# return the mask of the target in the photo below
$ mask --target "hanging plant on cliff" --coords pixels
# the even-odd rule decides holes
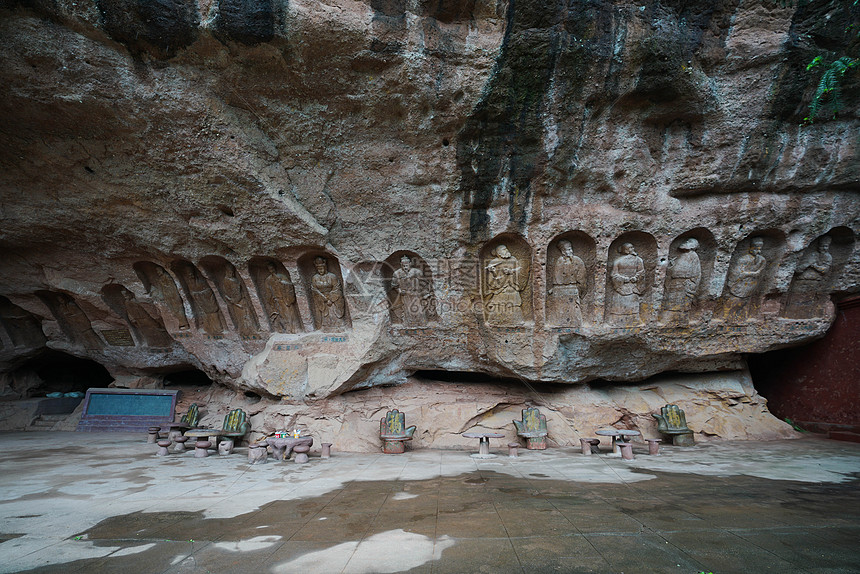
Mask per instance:
[[[860,0],[832,0],[825,2],[818,0],[778,0],[779,6],[800,8],[814,6],[845,10],[853,14],[853,22],[845,28],[848,44],[842,51],[816,55],[806,66],[806,71],[810,73],[821,73],[809,105],[808,115],[804,119],[804,123],[813,123],[823,112],[828,111],[831,117],[835,117],[842,108],[844,103],[842,97],[846,75],[853,69],[860,69],[860,58],[857,53],[860,46]],[[822,21],[828,20],[831,15],[829,11]]]
[[[843,105],[841,96],[844,77],[848,70],[860,65],[860,59],[847,56],[843,56],[825,67],[809,106],[809,115],[803,119],[806,123],[812,123],[822,109],[827,108],[831,109],[834,117]],[[822,56],[817,56],[806,66],[807,72],[815,69],[820,65],[824,65]]]

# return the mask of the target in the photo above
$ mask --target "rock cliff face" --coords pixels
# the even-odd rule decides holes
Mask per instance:
[[[853,247],[860,224],[857,77],[848,73],[839,115],[801,125],[818,79],[804,67],[816,54],[831,58],[856,48],[857,7],[850,2],[810,2],[794,8],[768,1],[602,1],[370,0],[366,1],[6,0],[0,3],[0,211],[0,344],[0,367],[9,372],[47,348],[94,360],[124,381],[195,367],[222,385],[292,402],[313,401],[368,387],[396,384],[421,371],[476,372],[537,383],[636,382],[667,371],[703,373],[743,368],[743,355],[806,342],[823,334],[833,319],[831,298],[860,290],[860,256]]]

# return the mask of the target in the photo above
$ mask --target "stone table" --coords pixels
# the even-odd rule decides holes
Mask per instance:
[[[621,454],[620,449],[617,443],[619,442],[626,442],[625,437],[639,436],[641,434],[639,431],[628,429],[617,429],[611,428],[609,429],[603,429],[595,431],[595,434],[602,436],[608,436],[612,437],[612,450],[613,454],[620,455]]]
[[[470,456],[475,458],[495,458],[496,455],[489,453],[489,438],[503,438],[505,435],[501,433],[487,432],[467,432],[462,434],[462,436],[468,438],[479,438],[479,452]]]
[[[288,437],[290,438],[283,438],[267,437],[266,442],[272,447],[273,457],[276,460],[287,460],[295,446],[302,444],[309,447],[313,445],[313,438],[309,436],[302,436],[298,438]]]

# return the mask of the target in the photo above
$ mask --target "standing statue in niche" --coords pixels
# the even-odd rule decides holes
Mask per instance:
[[[342,328],[346,325],[345,314],[345,303],[340,278],[328,270],[328,261],[319,255],[314,261],[316,272],[311,281],[315,324],[316,328],[321,330]]]
[[[155,266],[155,280],[151,282],[150,290],[151,294],[163,302],[178,321],[180,330],[189,330],[189,323],[185,311],[184,305],[173,278],[160,266]]]
[[[547,316],[555,325],[576,327],[582,324],[581,297],[585,290],[586,284],[586,270],[582,259],[574,255],[572,245],[568,240],[562,240],[558,244],[561,254],[555,261],[551,286],[548,291]]]
[[[196,312],[200,315],[199,319],[202,323],[203,330],[212,335],[221,334],[225,328],[218,303],[212,290],[206,281],[194,267],[189,267],[187,275],[189,288]]]
[[[666,324],[685,325],[689,323],[691,308],[701,280],[701,266],[699,257],[696,251],[699,245],[698,241],[694,238],[687,238],[678,247],[681,254],[677,257],[670,260],[666,275],[664,297],[660,317],[660,322]]]
[[[392,288],[399,296],[401,320],[405,326],[423,326],[427,324],[427,307],[429,303],[430,295],[423,273],[420,269],[412,267],[412,259],[408,255],[404,255],[400,258],[401,268],[394,271],[391,283]]]
[[[169,347],[173,342],[161,323],[152,317],[135,298],[131,291],[125,289],[122,291],[123,303],[128,321],[132,328],[138,332],[149,347]]]
[[[87,349],[100,349],[103,345],[102,341],[93,329],[90,321],[84,312],[74,300],[73,298],[65,294],[61,293],[56,296],[57,319],[63,329],[72,341],[74,343],[81,345]]]
[[[748,319],[753,295],[762,280],[767,264],[767,260],[761,253],[765,241],[760,237],[755,237],[751,239],[748,253],[740,257],[729,270],[726,283],[727,291],[723,306],[723,317],[730,322],[742,322]]]
[[[274,263],[268,261],[267,266],[268,274],[263,282],[265,288],[267,305],[270,316],[270,322],[274,331],[285,333],[300,333],[303,329],[296,305],[296,294],[294,285],[287,274],[279,272]]]
[[[485,298],[487,323],[498,325],[521,325],[524,321],[522,293],[524,288],[520,283],[520,278],[522,272],[519,262],[510,252],[505,244],[500,244],[492,251],[493,257],[485,267],[486,275],[487,294]]]
[[[636,253],[631,243],[624,243],[618,249],[619,256],[613,263],[610,275],[610,281],[612,289],[609,294],[608,319],[611,324],[627,327],[641,325],[640,310],[640,301],[644,288],[645,272],[643,260]]]
[[[255,334],[258,330],[256,316],[241,279],[232,265],[225,265],[225,274],[222,281],[222,294],[229,307],[230,312],[233,319],[240,334],[247,336]]]
[[[827,300],[826,288],[828,279],[832,266],[832,256],[829,251],[832,240],[830,236],[823,236],[818,243],[817,250],[804,257],[797,269],[788,294],[784,316],[798,319],[819,317],[822,311],[822,303]]]

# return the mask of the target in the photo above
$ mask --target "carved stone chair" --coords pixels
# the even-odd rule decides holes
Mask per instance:
[[[199,408],[197,404],[193,402],[190,406],[186,414],[181,417],[179,422],[189,428],[194,428],[198,425],[199,421]]]
[[[199,423],[199,409],[197,403],[192,403],[187,412],[182,416],[178,422],[170,423],[167,425],[169,429],[169,438],[175,441],[177,436],[181,436],[183,431],[189,429],[196,428]]]
[[[672,437],[674,446],[692,446],[695,444],[693,436],[693,431],[687,427],[684,411],[674,404],[668,404],[661,408],[661,415],[651,414],[658,422],[658,431]]]
[[[526,439],[526,445],[529,450],[542,450],[547,448],[546,438],[548,433],[547,428],[546,416],[540,413],[539,409],[535,408],[522,409],[522,421],[513,421],[517,430],[517,435]]]
[[[195,437],[212,437],[216,440],[223,437],[225,445],[218,451],[224,454],[231,454],[235,439],[240,439],[246,435],[250,429],[246,413],[241,409],[235,409],[226,415],[221,429],[192,429],[186,432],[184,436]]]
[[[405,414],[395,409],[388,412],[380,421],[380,437],[383,443],[382,451],[386,454],[399,454],[405,452],[406,441],[412,440],[412,439],[417,426],[405,427]]]

